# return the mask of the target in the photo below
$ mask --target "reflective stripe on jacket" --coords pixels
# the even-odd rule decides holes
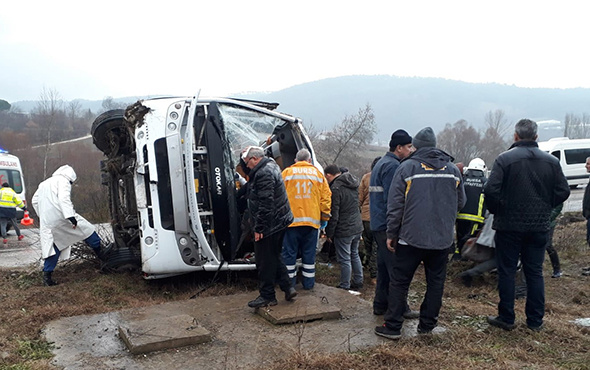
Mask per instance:
[[[4,187],[0,189],[0,207],[15,207],[24,208],[24,202],[20,198],[15,192],[14,190],[8,187]]]
[[[470,221],[480,223],[484,223],[485,217],[485,209],[483,189],[485,185],[486,179],[482,171],[476,170],[468,170],[464,178],[464,185],[466,196],[466,204],[457,215],[457,219],[460,220]]]
[[[387,228],[387,206],[389,189],[395,172],[400,164],[399,158],[393,152],[387,152],[377,163],[373,169],[370,176],[369,196],[370,200],[369,204],[370,212],[370,226],[372,231],[385,231]]]
[[[290,205],[294,218],[293,223],[288,227],[309,226],[319,229],[321,221],[326,221],[330,218],[331,200],[331,191],[327,182],[323,174],[314,166],[308,162],[304,161],[300,161],[283,170],[282,175]]]
[[[451,162],[452,157],[441,150],[431,147],[424,147],[419,149],[401,163],[394,175],[389,193],[387,220],[387,239],[402,240],[412,247],[424,249],[441,250],[449,248],[453,244],[454,234],[454,227],[458,210],[462,209],[465,204],[465,194],[462,175],[457,167]]]

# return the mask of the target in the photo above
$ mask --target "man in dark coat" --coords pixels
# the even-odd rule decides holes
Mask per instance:
[[[537,143],[537,123],[528,119],[522,119],[515,126],[514,142],[510,149],[499,156],[496,160],[484,191],[488,210],[494,214],[493,228],[497,231],[495,236],[499,294],[498,315],[488,317],[488,324],[507,330],[512,330],[515,326],[514,302],[515,298],[515,277],[518,261],[520,257],[527,284],[527,297],[525,311],[527,317],[526,324],[532,330],[537,331],[542,328],[545,306],[543,268],[545,249],[549,232],[551,211],[569,197],[570,192],[568,184],[557,159],[539,149]]]
[[[465,204],[465,195],[462,176],[459,170],[452,162],[452,157],[436,147],[436,137],[431,128],[427,127],[419,131],[413,139],[413,145],[417,150],[402,162],[394,175],[389,192],[387,218],[387,248],[395,254],[393,262],[393,278],[390,284],[388,309],[384,317],[386,323],[375,328],[375,334],[391,339],[400,338],[409,287],[418,266],[423,262],[427,284],[425,296],[420,308],[418,333],[430,333],[437,324],[439,312],[442,304],[448,252],[453,243],[454,229],[457,213]]]
[[[329,165],[324,170],[325,176],[329,183],[331,192],[331,216],[326,228],[326,237],[334,242],[337,257],[341,270],[339,288],[357,290],[363,287],[363,274],[362,265],[358,251],[360,239],[363,228],[361,217],[358,207],[358,193],[359,181],[349,172],[342,173],[337,165]]]
[[[255,251],[259,282],[259,297],[249,302],[248,306],[254,308],[276,305],[275,283],[279,284],[281,290],[285,292],[285,299],[290,302],[297,294],[296,290],[292,288],[288,275],[287,269],[281,258],[283,237],[287,227],[292,223],[293,219],[280,169],[273,159],[265,157],[263,148],[253,146],[247,148],[242,154],[242,158],[250,170],[248,186],[248,207],[252,219],[251,224],[254,231]]]
[[[392,277],[392,270],[394,254],[386,248],[386,239],[388,194],[392,179],[401,161],[413,153],[412,138],[405,130],[399,129],[392,133],[388,151],[376,164],[371,173],[369,190],[370,226],[377,248],[377,277],[373,309],[374,315],[382,315],[387,311],[388,305],[389,284]],[[410,310],[409,305],[406,305],[406,318],[417,318],[417,312]]]

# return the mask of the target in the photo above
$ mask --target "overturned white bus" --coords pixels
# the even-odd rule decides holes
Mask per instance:
[[[203,99],[196,97],[167,97],[140,101],[123,110],[114,110],[103,113],[94,121],[91,131],[94,143],[108,158],[101,162],[102,181],[109,189],[112,225],[116,246],[105,265],[113,269],[135,263],[140,264],[145,278],[150,279],[166,277],[201,270],[247,270],[256,268],[252,256],[254,249],[248,230],[241,228],[243,207],[238,204],[237,194],[239,187],[236,171],[242,149],[250,145],[259,145],[283,168],[293,164],[297,151],[302,148],[310,149],[315,162],[312,146],[299,118],[274,111],[279,104],[225,98]]]

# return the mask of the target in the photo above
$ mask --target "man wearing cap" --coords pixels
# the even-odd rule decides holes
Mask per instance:
[[[281,258],[281,252],[285,231],[292,222],[293,218],[282,177],[280,168],[273,159],[265,157],[263,147],[250,146],[241,154],[246,166],[250,169],[247,189],[248,207],[251,217],[251,224],[254,232],[256,264],[259,281],[259,297],[247,303],[249,307],[256,308],[276,305],[275,283],[278,283],[281,289],[285,294],[285,300],[290,301],[298,294],[291,284],[286,267]]]
[[[393,132],[389,145],[389,150],[375,165],[371,173],[369,187],[369,197],[370,227],[377,245],[377,281],[373,309],[375,315],[382,315],[387,311],[388,305],[388,300],[389,284],[392,274],[392,269],[394,254],[387,249],[386,242],[386,230],[387,226],[386,219],[388,194],[393,176],[402,160],[413,153],[412,138],[405,130],[400,129]],[[407,306],[408,315],[412,314]]]
[[[375,328],[375,334],[391,339],[400,338],[409,287],[418,266],[423,262],[427,284],[425,296],[420,308],[418,334],[430,333],[437,324],[439,312],[441,307],[445,280],[448,250],[453,245],[454,229],[457,213],[465,204],[465,195],[462,176],[459,170],[452,162],[452,157],[436,147],[436,138],[431,128],[428,127],[419,131],[412,141],[416,151],[401,163],[394,175],[388,197],[387,222],[387,248],[396,255],[393,261],[393,276],[390,283],[389,306],[384,318],[386,323]]]

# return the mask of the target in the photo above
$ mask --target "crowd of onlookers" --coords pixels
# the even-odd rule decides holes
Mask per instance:
[[[480,263],[459,275],[464,285],[470,285],[475,277],[486,271],[497,269],[499,298],[497,315],[488,317],[489,324],[509,331],[515,327],[514,299],[519,295],[526,296],[526,326],[533,331],[541,330],[545,308],[544,285],[542,270],[545,252],[549,253],[553,268],[552,277],[559,278],[562,274],[558,256],[551,242],[555,221],[570,190],[557,159],[537,147],[537,123],[524,118],[515,125],[514,144],[496,159],[490,173],[483,160],[474,157],[467,166],[455,162],[453,156],[436,147],[436,136],[430,127],[423,128],[412,137],[404,130],[396,130],[391,136],[388,151],[373,161],[370,171],[359,180],[345,169],[333,164],[326,166],[323,172],[313,164],[313,158],[307,149],[300,150],[293,165],[283,170],[258,147],[248,147],[242,152],[241,165],[248,177],[247,193],[248,210],[254,235],[256,259],[260,283],[260,296],[247,304],[254,308],[277,304],[274,287],[277,282],[288,301],[296,296],[297,259],[301,258],[301,285],[303,289],[313,289],[315,281],[315,262],[318,236],[324,233],[328,243],[333,243],[340,268],[339,288],[356,290],[364,287],[363,263],[375,288],[373,311],[375,315],[384,315],[384,324],[375,328],[375,334],[391,339],[399,339],[404,319],[419,318],[418,333],[429,333],[436,327],[441,307],[449,255],[454,259],[470,259]],[[409,286],[420,263],[424,266],[427,288],[418,312],[410,309],[407,300]],[[590,194],[584,200],[584,215],[590,217]],[[359,252],[361,240],[364,245],[363,261]]]

